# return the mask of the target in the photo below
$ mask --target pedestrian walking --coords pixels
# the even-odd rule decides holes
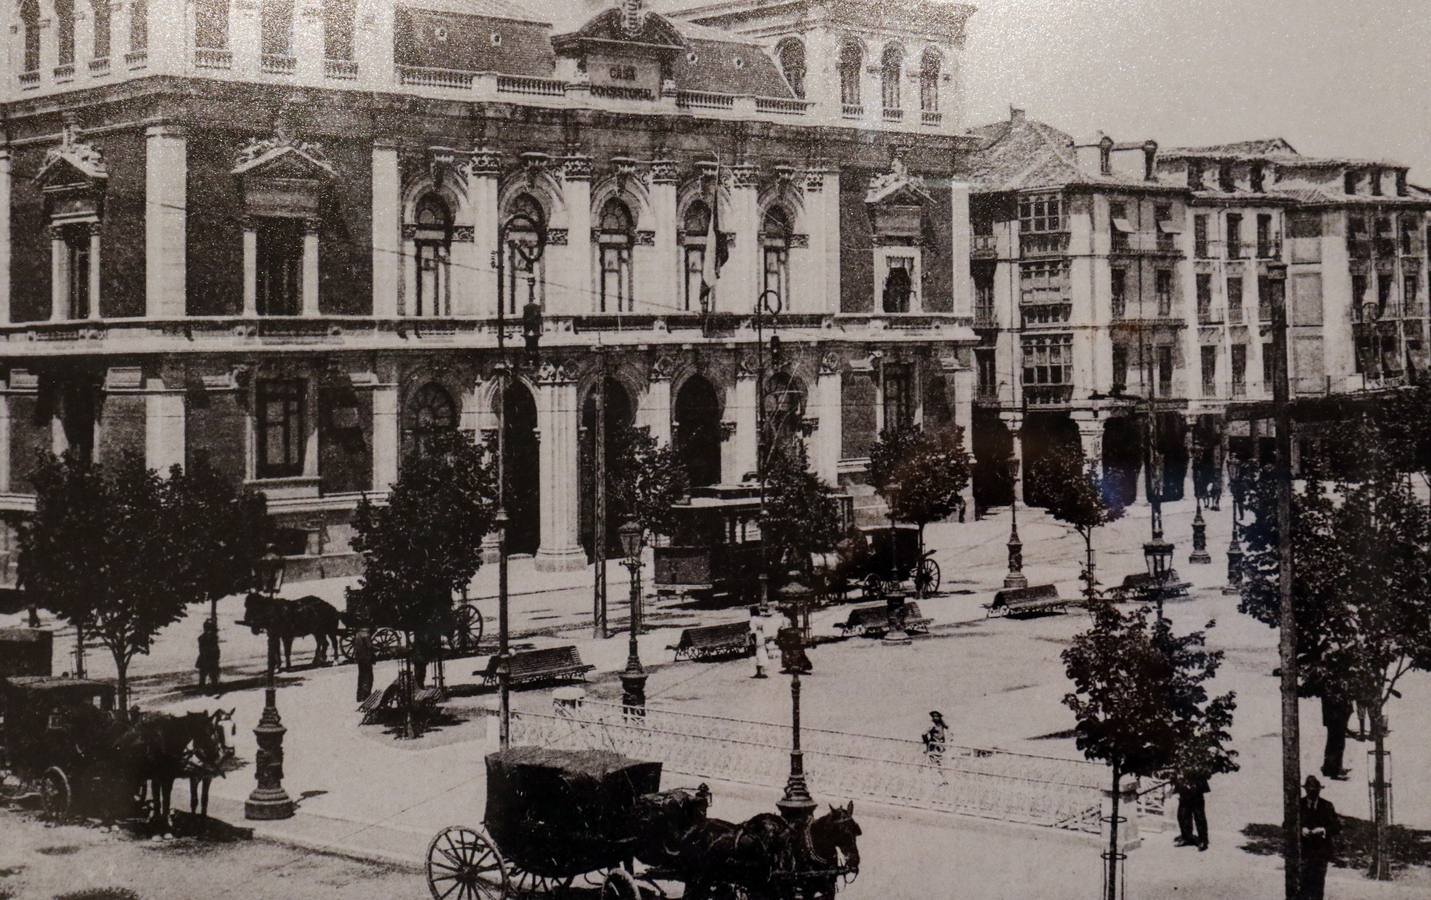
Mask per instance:
[[[1342,766],[1347,734],[1347,728],[1353,709],[1353,705],[1333,689],[1324,689],[1321,699],[1322,718],[1326,733],[1323,765],[1321,770],[1323,775],[1334,780],[1346,780],[1350,772]]]
[[[1201,851],[1207,851],[1209,843],[1205,804],[1205,795],[1211,791],[1206,777],[1191,773],[1180,773],[1175,777],[1174,788],[1178,796],[1177,816],[1179,835],[1174,842],[1175,846],[1196,846]]]
[[[751,606],[750,611],[750,625],[751,641],[754,650],[756,671],[752,677],[762,679],[767,678],[766,669],[769,665],[768,638],[768,621],[761,606]]]
[[[1354,701],[1355,712],[1358,720],[1358,729],[1355,736],[1358,741],[1366,741],[1368,738],[1366,727],[1369,710],[1368,706],[1364,700],[1359,698]]]
[[[358,672],[356,694],[356,701],[360,703],[367,700],[373,689],[373,671],[375,654],[369,629],[361,626],[354,637],[352,647],[352,656],[357,666]]]
[[[1300,889],[1300,900],[1323,900],[1326,870],[1335,853],[1335,840],[1341,829],[1339,817],[1332,803],[1320,798],[1321,784],[1317,777],[1308,775],[1304,783],[1305,795],[1300,803],[1301,848]]]
[[[931,725],[921,736],[925,754],[930,763],[940,772],[941,784],[948,784],[942,766],[947,744],[947,725],[940,711],[935,710],[930,712]]]
[[[198,654],[196,662],[198,673],[198,687],[203,688],[207,683],[217,692],[219,685],[220,657],[220,643],[216,620],[209,619],[204,622],[198,640]]]

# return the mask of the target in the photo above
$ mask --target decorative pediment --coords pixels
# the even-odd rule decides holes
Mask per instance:
[[[336,178],[336,171],[318,144],[303,141],[278,128],[272,137],[253,140],[238,151],[231,174],[240,177],[262,177],[269,178],[330,180]]]
[[[676,51],[685,49],[685,41],[677,28],[663,16],[652,12],[644,12],[635,16],[622,8],[611,8],[599,13],[574,32],[552,36],[552,43],[558,53],[580,52],[600,44],[628,44],[646,51]]]
[[[106,184],[109,176],[102,152],[97,148],[81,140],[77,120],[67,118],[63,130],[61,144],[49,150],[39,171],[33,179],[42,190],[88,189],[101,191]]]
[[[891,171],[872,180],[865,197],[876,238],[917,240],[921,234],[924,210],[933,200],[922,178],[909,174],[901,159],[896,155],[891,164]]]

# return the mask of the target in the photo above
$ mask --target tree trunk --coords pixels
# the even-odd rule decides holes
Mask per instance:
[[[116,704],[122,718],[127,720],[129,715],[129,692],[127,678],[127,669],[128,661],[122,652],[111,651],[116,668]]]
[[[76,638],[75,653],[75,669],[74,673],[76,678],[85,678],[84,657],[84,626],[82,621],[75,621]]]
[[[924,533],[925,523],[921,522],[918,524],[917,541],[917,559],[914,569],[914,585],[916,589],[916,597],[919,599],[924,599],[920,577],[920,570],[923,564],[925,547],[924,542]]]
[[[1086,559],[1086,568],[1085,572],[1086,578],[1085,594],[1090,611],[1097,599],[1094,572],[1094,551],[1092,545],[1092,529],[1086,533],[1085,541]]]
[[[210,601],[210,620],[214,622],[217,627],[217,608],[218,596],[211,596]]]
[[[1118,834],[1121,773],[1116,762],[1112,767],[1112,780],[1111,811],[1109,825],[1109,849],[1107,853],[1107,865],[1106,900],[1118,900],[1117,880],[1118,858]]]
[[[1374,849],[1370,876],[1377,880],[1390,880],[1389,837],[1390,788],[1386,781],[1385,752],[1385,728],[1383,715],[1384,705],[1379,703],[1371,710],[1374,747],[1373,801],[1374,835]]]

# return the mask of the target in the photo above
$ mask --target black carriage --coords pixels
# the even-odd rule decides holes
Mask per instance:
[[[763,565],[758,526],[760,508],[759,485],[743,483],[735,485],[714,485],[693,489],[691,497],[672,507],[672,533],[654,548],[654,590],[659,597],[689,597],[700,602],[737,603],[753,602],[758,597],[759,573]]]
[[[116,811],[115,803],[130,804],[133,800],[133,785],[118,783],[110,758],[115,739],[126,725],[114,707],[114,688],[111,684],[83,679],[28,676],[0,679],[0,751],[4,751],[2,771],[21,795],[38,794],[45,814],[60,818],[78,807],[99,811]]]
[[[817,588],[827,602],[843,598],[852,587],[859,586],[866,599],[881,600],[889,593],[900,590],[905,582],[911,582],[919,595],[928,596],[937,592],[941,584],[941,570],[931,551],[921,551],[918,526],[898,523],[893,529],[887,524],[846,530],[846,536],[838,543],[834,554],[822,554],[814,560]]]
[[[355,593],[350,592],[346,599],[344,612],[339,615],[344,627],[339,632],[338,647],[344,659],[352,659],[354,637],[360,627],[369,627],[372,645],[377,659],[394,658],[403,654],[403,635],[401,630],[390,623],[376,621],[377,617],[371,614]],[[460,601],[453,603],[437,624],[445,654],[448,658],[476,655],[484,633],[484,619],[476,604],[464,598]]]
[[[16,676],[48,676],[52,674],[53,645],[53,634],[50,630],[35,628],[0,628],[0,678]]]

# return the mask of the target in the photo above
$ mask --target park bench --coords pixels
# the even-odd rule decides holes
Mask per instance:
[[[1064,612],[1071,601],[1059,597],[1056,586],[1050,584],[998,590],[992,602],[986,606],[986,616],[1005,616],[1017,618]]]
[[[855,607],[850,610],[847,621],[835,624],[846,636],[853,634],[870,637],[881,637],[889,630],[889,605],[883,603]],[[902,627],[908,633],[928,633],[931,619],[922,615],[917,603],[908,600],[902,606]]]
[[[362,725],[371,724],[387,713],[401,710],[402,706],[403,678],[401,676],[386,687],[372,692],[358,707],[358,711],[362,713]],[[444,698],[443,693],[438,687],[417,687],[412,694],[413,711],[425,719]]]
[[[669,645],[667,649],[674,650],[676,659],[704,660],[748,654],[752,650],[751,631],[747,622],[734,622],[683,629],[677,645]]]
[[[575,646],[567,645],[514,653],[510,655],[509,685],[554,681],[585,680],[585,674],[595,667],[583,663]],[[494,654],[489,659],[485,670],[473,674],[480,674],[486,686],[498,685],[498,656]]]
[[[1136,572],[1126,576],[1121,585],[1109,588],[1106,593],[1108,599],[1118,602],[1145,602],[1154,600],[1155,586],[1151,576],[1146,572]],[[1163,601],[1188,599],[1191,583],[1179,579],[1176,570],[1170,570],[1163,588]]]

